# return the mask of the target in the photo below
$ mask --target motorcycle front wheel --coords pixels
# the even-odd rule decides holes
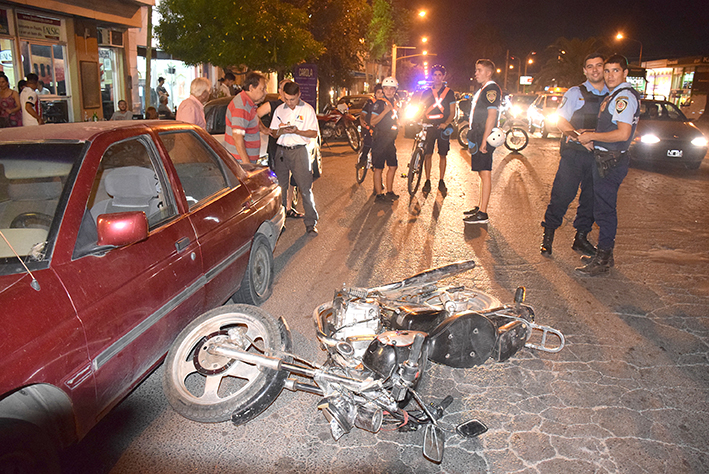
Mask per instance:
[[[163,390],[172,408],[187,419],[200,422],[222,422],[231,419],[236,424],[246,423],[260,414],[279,396],[287,377],[287,372],[263,368],[222,356],[210,354],[208,350],[211,345],[226,340],[230,329],[240,329],[249,341],[249,347],[244,350],[258,354],[272,354],[277,351],[290,351],[290,333],[282,320],[276,320],[260,308],[248,305],[226,305],[207,312],[190,323],[177,337],[166,356],[163,380]]]
[[[422,150],[417,147],[410,159],[407,177],[408,193],[413,196],[417,191],[420,183],[424,157]]]
[[[349,145],[354,151],[358,151],[360,148],[360,136],[358,131],[355,126],[350,124],[345,127],[345,131]]]
[[[505,143],[505,147],[512,151],[517,152],[523,150],[527,146],[529,139],[527,132],[523,128],[517,127],[513,127],[506,133]]]

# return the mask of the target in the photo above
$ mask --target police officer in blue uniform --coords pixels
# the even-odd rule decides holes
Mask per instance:
[[[371,119],[371,111],[375,102],[384,96],[381,84],[377,83],[373,89],[374,97],[367,100],[360,113],[359,120],[362,132],[362,148],[359,159],[356,165],[359,168],[364,168],[367,164],[367,159],[372,147],[372,128],[370,123]]]
[[[601,102],[608,94],[603,75],[604,57],[597,53],[591,53],[584,60],[583,72],[587,79],[583,84],[571,88],[565,93],[557,112],[559,119],[557,125],[563,135],[560,146],[560,161],[551,192],[551,198],[541,224],[544,229],[543,238],[540,250],[542,255],[548,256],[552,255],[552,246],[555,230],[561,226],[565,213],[576,195],[580,185],[581,191],[576,216],[573,225],[577,231],[571,248],[587,255],[595,255],[596,248],[587,240],[593,224],[593,176],[592,171],[595,166],[594,153],[579,143],[576,139],[583,130],[595,130]]]
[[[392,202],[400,197],[393,191],[394,179],[398,165],[395,141],[398,133],[398,106],[396,98],[396,92],[398,88],[398,83],[394,77],[387,77],[382,82],[384,96],[375,102],[372,108],[370,123],[373,129],[372,160],[374,184],[376,196],[374,202],[381,203]],[[382,177],[385,164],[388,168],[385,182],[387,191],[383,194],[382,183]]]
[[[444,195],[448,192],[444,180],[447,163],[447,154],[450,148],[450,134],[453,130],[451,124],[455,117],[455,93],[445,85],[446,70],[444,66],[436,64],[431,69],[432,87],[423,93],[421,99],[424,113],[423,122],[432,124],[437,126],[429,129],[424,146],[424,168],[426,176],[426,180],[422,188],[422,193],[429,193],[431,189],[430,177],[431,173],[433,150],[436,142],[438,143],[439,163],[439,191]]]
[[[579,142],[593,148],[596,166],[593,170],[594,180],[594,218],[599,227],[599,236],[597,250],[595,254],[586,265],[575,269],[579,274],[593,276],[608,273],[614,263],[613,251],[617,229],[617,197],[619,187],[628,172],[629,164],[628,149],[633,138],[639,117],[640,94],[626,81],[628,72],[627,59],[620,55],[613,55],[604,62],[604,80],[611,93],[601,104],[595,132],[584,132],[579,137]]]

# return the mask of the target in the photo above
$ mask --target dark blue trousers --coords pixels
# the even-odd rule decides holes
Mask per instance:
[[[599,227],[598,248],[604,250],[612,250],[614,247],[617,228],[617,211],[616,206],[619,187],[628,172],[629,166],[629,160],[628,155],[626,152],[622,157],[618,166],[609,170],[605,177],[601,178],[595,166],[593,167],[594,189],[594,218]]]
[[[546,210],[542,226],[551,229],[555,229],[561,226],[563,218],[580,187],[581,191],[575,220],[573,224],[574,228],[581,232],[590,232],[594,221],[594,192],[593,169],[595,169],[595,162],[592,152],[568,146],[562,148],[558,169],[553,184],[550,201]]]

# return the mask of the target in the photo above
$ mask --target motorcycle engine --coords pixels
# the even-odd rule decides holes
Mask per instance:
[[[334,321],[335,329],[331,336],[337,339],[348,342],[354,350],[354,357],[361,358],[369,344],[381,331],[380,306],[376,300],[369,298],[348,298],[335,308],[335,314]]]

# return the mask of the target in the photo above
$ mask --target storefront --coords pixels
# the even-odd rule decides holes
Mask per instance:
[[[47,2],[42,0],[0,0],[0,70],[6,74],[14,88],[28,73],[36,73],[43,84],[39,91],[46,122],[71,122],[94,119],[110,119],[120,99],[126,99],[133,105],[133,71],[135,67],[135,45],[130,49],[127,31],[141,28],[147,6],[154,5],[154,0],[118,0],[96,4],[72,0]]]
[[[19,81],[31,72],[37,74],[40,82],[38,87],[45,121],[51,123],[67,122],[72,120],[72,99],[67,63],[67,19],[59,16],[12,8],[0,4],[0,69],[8,78],[12,86],[16,88]]]
[[[696,119],[703,113],[707,103],[707,95],[709,91],[709,57],[703,56],[674,59],[668,59],[644,62],[644,65],[647,69],[647,95],[660,99],[668,100],[677,105],[690,120]]]

